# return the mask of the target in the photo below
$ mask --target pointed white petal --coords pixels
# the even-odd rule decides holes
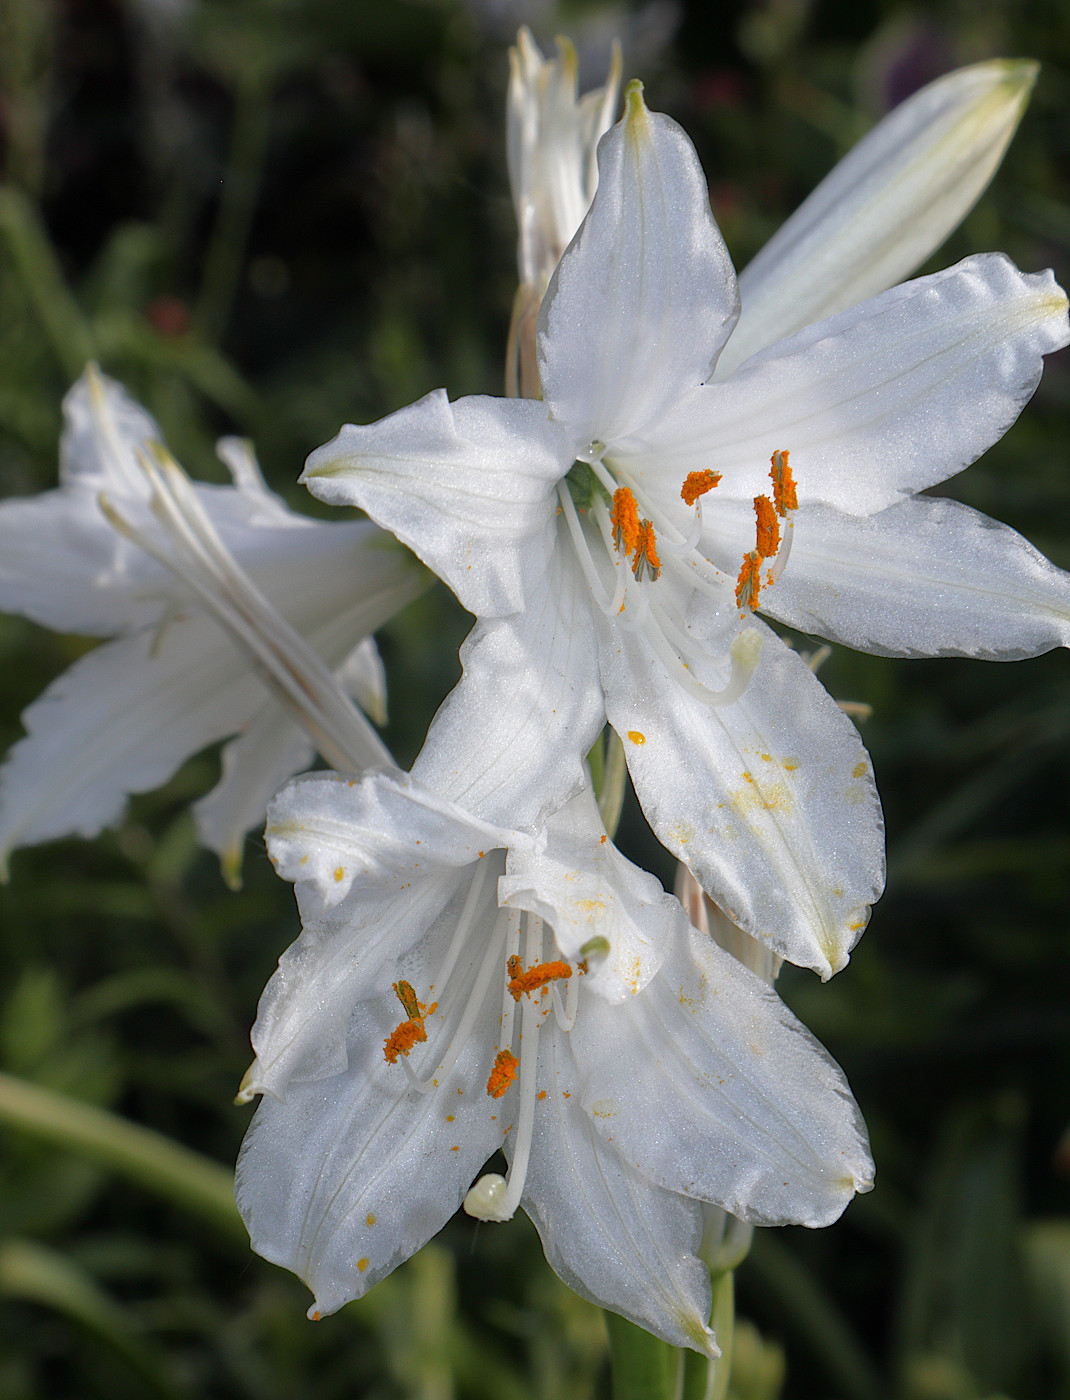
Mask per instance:
[[[217,441],[216,446],[217,455],[230,472],[235,486],[240,490],[271,495],[261,471],[254,447],[250,440],[236,436],[224,436]]]
[[[933,253],[967,213],[995,173],[1027,103],[1039,67],[1031,61],[994,60],[955,71],[934,81],[899,106],[862,139],[802,204],[740,275],[741,318],[718,364],[717,377],[722,378],[752,354],[810,324],[875,295],[907,277]]]
[[[484,820],[529,830],[537,826],[544,812],[560,805],[587,782],[584,759],[603,724],[603,705],[590,612],[590,595],[570,549],[558,548],[539,586],[532,586],[528,609],[515,617],[478,624],[460,650],[464,674],[435,717],[423,749],[412,770],[415,777]]]
[[[120,817],[128,794],[152,789],[167,779],[186,758],[213,741],[240,729],[259,703],[263,689],[241,655],[207,618],[193,617],[165,623],[157,633],[144,632],[100,646],[58,678],[22,716],[28,735],[14,746],[0,774],[0,851],[68,834],[91,836]]]
[[[155,420],[127,392],[121,384],[103,375],[92,363],[67,394],[63,402],[64,426],[60,441],[60,484],[83,484],[95,491],[105,490],[117,497],[147,500],[149,493],[148,485],[138,465],[137,453],[153,442],[162,441],[162,434]]]
[[[601,1306],[609,1308],[672,1344],[716,1354],[714,1339],[707,1324],[711,1308],[710,1271],[696,1256],[704,1229],[700,1202],[658,1187],[635,1171],[598,1133],[579,1102],[579,1079],[567,1036],[551,1023],[541,1032],[539,1076],[545,1099],[540,1103],[522,1204],[537,1226],[550,1265],[573,1290]]]
[[[336,438],[311,454],[300,479],[316,497],[336,505],[357,505],[407,545],[450,585],[464,606],[479,616],[512,613],[526,604],[525,579],[542,571],[553,545],[554,487],[570,467],[574,456],[570,440],[549,418],[547,407],[536,401],[469,397],[451,405],[441,389],[376,423],[367,426],[345,425]]]
[[[821,506],[799,512],[789,565],[775,587],[762,596],[763,607],[773,616],[794,627],[864,651],[901,656],[961,655],[1011,661],[1070,644],[1070,575],[1057,568],[1017,532],[953,500],[916,497],[865,519],[847,516]]]
[[[714,1203],[743,1220],[769,1225],[796,1223],[822,1227],[837,1218],[854,1194],[872,1187],[873,1170],[863,1121],[840,1069],[763,981],[689,925],[681,909],[678,936],[660,973],[639,996],[616,1008],[596,998],[587,999],[571,1035],[573,1052],[584,1076],[582,1103],[597,1131],[637,1170],[667,1189]]]
[[[588,959],[589,970],[583,984],[585,991],[595,991],[613,1003],[635,995],[654,975],[661,962],[663,941],[671,931],[678,903],[665,893],[656,878],[630,863],[607,838],[592,792],[588,788],[547,820],[545,847],[510,850],[506,874],[499,884],[499,902],[538,914],[552,926],[559,950],[568,960]]]
[[[286,785],[270,805],[265,836],[272,861],[280,877],[314,887],[326,905],[335,905],[347,896],[353,883],[384,882],[395,889],[409,888],[418,875],[478,863],[485,853],[523,839],[511,831],[476,819],[403,772],[371,773],[359,781],[336,774],[312,774]]]
[[[246,1136],[238,1163],[235,1195],[256,1252],[296,1273],[307,1283],[317,1299],[310,1315],[330,1313],[365,1292],[434,1235],[457,1210],[472,1179],[500,1142],[499,1126],[491,1121],[485,1094],[473,1091],[479,1076],[487,1077],[475,1038],[441,1088],[424,1096],[409,1088],[402,1068],[384,1063],[382,1043],[391,1030],[389,1005],[384,1000],[357,1009],[349,1071],[324,1081],[291,1084],[286,1103],[264,1100]]]
[[[711,213],[705,179],[692,143],[675,121],[646,109],[637,83],[627,91],[625,116],[598,145],[599,185],[591,210],[551,281],[539,317],[539,370],[545,400],[583,449],[595,440],[614,443],[654,421],[685,387],[705,380],[738,314],[738,298],[732,265]]]
[[[868,920],[869,907],[883,889],[883,823],[869,760],[854,728],[800,658],[766,628],[757,667],[740,701],[714,708],[691,696],[670,676],[641,633],[606,628],[599,647],[608,718],[622,738],[635,790],[651,827],[670,851],[692,869],[699,881],[736,924],[793,963],[813,968],[824,978],[841,969]]]
[[[269,801],[288,779],[312,766],[315,752],[309,738],[276,700],[265,698],[242,735],[222,748],[222,778],[207,796],[194,803],[192,809],[200,843],[218,855],[225,878],[234,887],[239,887],[245,837],[252,827],[262,824]]]
[[[374,639],[370,637],[364,637],[336,673],[337,678],[345,691],[352,697],[378,726],[387,724],[387,689],[385,669]]]
[[[769,461],[774,450],[788,450],[800,501],[821,501],[853,514],[868,514],[961,471],[1009,429],[1040,381],[1044,355],[1068,343],[1067,300],[1050,273],[1022,274],[1001,254],[970,257],[951,269],[900,286],[806,330],[751,358],[729,380],[690,391],[632,453],[628,468],[675,485],[690,471],[710,468],[725,475],[714,496],[746,501],[769,488]]]

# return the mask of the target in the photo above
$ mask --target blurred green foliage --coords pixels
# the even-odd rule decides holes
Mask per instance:
[[[489,0],[4,0],[0,7],[0,481],[6,495],[54,484],[60,398],[91,355],[147,404],[191,473],[220,480],[212,444],[222,430],[254,437],[270,481],[302,510],[318,508],[292,485],[305,454],[347,421],[369,420],[442,384],[453,394],[497,390],[513,285],[513,238],[501,119],[510,32],[526,18],[545,45],[559,29],[578,39],[586,84],[598,82],[615,29],[652,103],[680,119],[698,145],[729,246],[741,266],[836,159],[888,107],[946,68],[991,55],[1034,55],[1045,65],[1029,114],[992,189],[932,264],[999,247],[1024,267],[1070,275],[1070,6],[1061,0],[946,0],[913,8],[880,0],[693,0],[616,12]],[[359,1304],[312,1327],[301,1284],[249,1254],[224,1189],[249,1111],[231,1108],[259,990],[297,927],[291,897],[251,841],[243,891],[233,896],[195,842],[185,804],[215,778],[213,754],[191,761],[163,791],[137,800],[117,833],[17,853],[0,900],[0,1072],[0,1197],[0,1394],[7,1400],[53,1397],[542,1397],[565,1400],[609,1393],[604,1319],[555,1280],[525,1219],[498,1229],[460,1220]],[[862,732],[872,751],[889,822],[890,886],[849,969],[827,987],[787,969],[781,991],[845,1066],[871,1127],[879,1185],[829,1231],[761,1232],[739,1275],[734,1400],[827,1396],[839,1400],[1050,1400],[1070,1396],[1070,985],[1066,913],[1070,876],[1070,677],[1063,654],[1005,668],[961,661],[897,662],[836,652],[821,674],[835,695],[873,706]],[[1011,523],[1070,568],[1069,367],[1057,358],[1021,423],[953,488],[960,498]],[[407,764],[455,674],[466,618],[442,589],[420,600],[381,638],[392,686],[388,742]],[[86,644],[0,618],[0,739],[18,737],[17,714]],[[672,872],[629,801],[621,841],[668,882]]]

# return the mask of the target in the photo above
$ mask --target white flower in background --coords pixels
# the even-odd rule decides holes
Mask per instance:
[[[74,663],[22,716],[28,735],[14,746],[0,773],[0,853],[67,834],[92,836],[121,816],[127,796],[163,783],[185,759],[218,738],[241,734],[223,753],[223,779],[196,810],[201,839],[221,856],[229,878],[238,879],[244,833],[262,819],[268,799],[284,780],[312,763],[313,743],[265,688],[271,657],[254,664],[202,607],[203,597],[109,523],[100,504],[165,558],[171,547],[155,511],[153,473],[183,477],[161,452],[159,426],[121,387],[90,367],[64,401],[59,489],[0,505],[0,607],[59,631],[115,638]],[[296,514],[266,488],[248,445],[226,438],[219,448],[236,484],[187,486],[189,501],[215,541],[222,568],[245,580],[243,568],[349,694],[382,719],[385,694],[382,669],[369,634],[421,589],[420,570],[381,532],[367,522],[316,522]],[[350,765],[388,763],[389,755],[369,724],[350,706]]]
[[[596,144],[613,123],[617,107],[621,69],[620,46],[615,43],[605,85],[578,98],[578,59],[572,43],[559,38],[557,57],[546,61],[526,27],[520,29],[516,46],[511,49],[506,131],[508,171],[519,235],[517,256],[520,285],[514,307],[507,354],[507,381],[511,395],[536,396],[535,335],[539,306],[555,267],[588,211],[597,183]]]
[[[706,1200],[749,1222],[828,1225],[873,1178],[864,1129],[841,1072],[762,981],[690,926],[681,905],[609,843],[588,789],[555,815],[537,840],[475,820],[402,776],[378,774],[356,783],[317,774],[289,784],[268,810],[267,846],[280,874],[295,881],[305,927],[264,993],[252,1037],[257,1056],[240,1096],[266,1093],[239,1157],[237,1197],[256,1251],[298,1273],[315,1293],[314,1315],[332,1311],[362,1293],[425,1243],[461,1206],[483,1220],[506,1220],[522,1205],[536,1223],[552,1266],[571,1287],[672,1342],[711,1352],[709,1271],[698,1259]],[[510,1161],[508,1176],[475,1176],[499,1147]]]
[[[1038,384],[1044,354],[1067,343],[1067,301],[1049,273],[1023,275],[1001,255],[982,256],[878,296],[753,355],[731,378],[716,383],[716,364],[739,313],[736,283],[693,146],[674,121],[647,111],[636,83],[629,87],[626,116],[599,145],[599,186],[591,211],[558,267],[539,316],[540,401],[471,397],[451,405],[442,391],[367,427],[349,426],[309,458],[303,480],[322,500],[361,507],[415,550],[480,620],[461,653],[466,674],[437,717],[414,775],[483,819],[529,828],[583,784],[583,758],[607,717],[623,741],[634,786],[652,828],[736,924],[783,956],[827,976],[843,966],[883,882],[882,822],[868,758],[855,731],[804,663],[753,610],[852,645],[901,654],[1031,655],[1068,640],[1070,581],[1017,535],[956,504],[914,495],[966,467],[1010,426]]]

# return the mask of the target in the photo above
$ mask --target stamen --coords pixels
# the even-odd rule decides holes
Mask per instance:
[[[608,609],[609,602],[597,573],[577,512],[566,483],[560,482],[557,488],[559,502],[582,570],[598,606],[606,613]]]
[[[691,506],[703,495],[717,486],[723,474],[707,469],[689,473],[685,479],[680,494],[686,505]]]
[[[639,548],[643,528],[640,524],[637,505],[633,494],[627,487],[619,487],[614,491],[612,508],[610,516],[616,548],[628,557]]]
[[[764,495],[753,497],[756,516],[756,547],[758,553],[764,560],[776,556],[780,543],[780,528],[778,516],[772,502]]]
[[[572,968],[568,963],[559,960],[534,966],[525,971],[518,956],[508,958],[508,971],[510,975],[508,989],[515,1001],[519,1001],[522,995],[538,991],[553,981],[572,977]]]
[[[756,549],[746,554],[737,580],[736,595],[737,606],[744,608],[748,607],[752,609],[756,608],[761,585],[760,573],[761,555]]]
[[[417,1016],[401,1023],[387,1038],[384,1044],[384,1056],[387,1062],[392,1065],[396,1064],[399,1054],[407,1056],[416,1043],[427,1041],[427,1037],[422,1016]]]
[[[770,477],[773,483],[775,508],[781,517],[798,508],[797,492],[789,464],[789,450],[777,450],[772,453]]]
[[[501,1098],[516,1078],[519,1061],[508,1049],[497,1052],[494,1065],[488,1080],[486,1091],[489,1096],[496,1099]]]
[[[661,568],[656,549],[656,540],[652,524],[648,518],[640,522],[633,566],[633,572],[636,579],[641,582],[645,572],[654,582],[659,577]]]
[[[422,1019],[422,1014],[413,987],[406,980],[402,980],[393,984],[393,988],[408,1017],[412,1019]]]

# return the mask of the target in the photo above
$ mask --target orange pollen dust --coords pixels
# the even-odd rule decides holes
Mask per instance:
[[[422,1017],[416,1017],[402,1022],[387,1038],[384,1044],[384,1057],[389,1064],[396,1064],[399,1054],[408,1055],[414,1045],[427,1039]]]
[[[760,578],[761,555],[755,550],[745,555],[737,581],[736,592],[736,601],[738,607],[756,607],[761,585]]]
[[[568,979],[572,974],[572,967],[564,961],[555,961],[536,965],[527,970],[523,969],[520,959],[514,955],[508,959],[508,971],[510,975],[508,989],[514,1000],[519,1001],[521,996],[539,990],[554,980]]]
[[[758,495],[754,499],[757,527],[757,537],[756,546],[758,554],[764,559],[774,557],[779,549],[780,541],[780,530],[779,519],[772,503],[766,495]]]
[[[721,473],[708,469],[689,473],[685,479],[681,491],[681,497],[688,506],[693,505],[698,498],[718,485],[722,477]]]
[[[772,453],[770,477],[774,490],[774,502],[777,513],[783,518],[789,511],[798,510],[798,503],[796,487],[789,464],[789,450],[777,450]]]
[[[640,525],[637,505],[633,494],[627,487],[621,487],[614,492],[610,518],[615,545],[627,555],[633,554],[640,542]]]
[[[495,1059],[495,1063],[487,1082],[487,1094],[496,1099],[502,1097],[516,1077],[519,1061],[509,1050],[498,1051]]]

